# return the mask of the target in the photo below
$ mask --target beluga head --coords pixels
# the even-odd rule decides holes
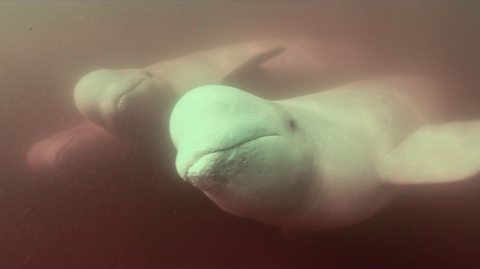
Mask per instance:
[[[150,128],[155,124],[151,122],[161,115],[168,114],[161,109],[170,109],[169,104],[174,102],[174,93],[167,81],[157,77],[145,70],[135,69],[123,70],[101,69],[89,73],[82,77],[75,86],[74,99],[76,105],[78,109],[85,117],[109,130],[116,135],[123,137],[138,137],[141,133],[141,131]]]
[[[290,214],[294,214],[296,208],[304,202],[305,194],[309,186],[312,163],[311,147],[300,122],[279,104],[256,96],[235,88],[221,85],[206,85],[191,90],[178,101],[173,110],[170,119],[170,135],[177,150],[176,167],[178,174],[203,192],[222,209],[235,215],[277,225]]]

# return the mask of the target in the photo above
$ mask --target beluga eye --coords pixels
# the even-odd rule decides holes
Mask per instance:
[[[288,125],[290,129],[290,130],[294,131],[298,129],[298,127],[297,123],[294,119],[290,119],[289,118]]]

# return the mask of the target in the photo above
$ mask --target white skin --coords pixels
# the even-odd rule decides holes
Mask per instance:
[[[170,111],[177,100],[190,89],[206,84],[223,82],[230,85],[241,86],[253,91],[275,96],[282,96],[295,85],[307,89],[309,85],[330,85],[353,78],[360,73],[361,67],[365,67],[365,62],[354,49],[342,44],[309,39],[273,39],[271,40],[247,42],[194,53],[178,58],[161,62],[141,69],[114,70],[110,69],[94,70],[80,79],[75,88],[74,97],[76,106],[89,124],[83,122],[71,129],[37,143],[29,152],[30,166],[36,168],[42,167],[46,170],[53,170],[61,165],[54,161],[66,142],[62,137],[75,135],[77,140],[81,141],[81,136],[75,130],[82,129],[84,134],[89,133],[83,140],[83,146],[94,149],[94,145],[89,145],[90,137],[96,134],[100,125],[105,131],[128,142],[139,142],[158,141],[160,145],[168,144],[167,122]],[[75,147],[70,147],[68,156],[75,162]]]
[[[286,230],[307,230],[335,228],[353,224],[368,218],[386,206],[404,186],[459,181],[480,173],[480,121],[458,122],[438,124],[444,104],[439,101],[441,89],[434,82],[416,77],[390,77],[358,82],[315,94],[276,101],[270,101],[231,87],[219,85],[202,86],[187,93],[176,104],[170,118],[170,135],[177,150],[176,167],[180,176],[201,190],[222,209],[234,215],[274,225]]]
[[[189,90],[206,84],[219,83],[245,87],[249,89],[264,92],[274,88],[278,96],[282,91],[281,87],[289,90],[294,86],[301,88],[339,80],[345,81],[359,73],[361,61],[366,69],[366,63],[353,49],[342,44],[305,39],[274,39],[272,40],[249,42],[198,52],[149,66],[143,69],[117,70],[96,70],[83,77],[76,85],[74,95],[75,103],[80,112],[87,118],[99,124],[118,136],[129,136],[128,132],[138,129],[137,123],[145,121],[146,116],[149,120],[161,118],[165,119],[175,102]],[[148,122],[144,125],[159,125]]]

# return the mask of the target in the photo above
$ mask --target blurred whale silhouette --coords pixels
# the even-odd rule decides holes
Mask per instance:
[[[202,191],[222,209],[237,216],[252,219],[288,230],[311,230],[335,228],[357,223],[373,215],[383,208],[407,186],[460,181],[476,175],[480,172],[480,120],[443,122],[446,105],[442,96],[442,86],[430,79],[412,76],[391,76],[359,81],[314,94],[274,101],[261,98],[236,88],[222,85],[205,85],[189,91],[176,104],[170,117],[170,135],[177,150],[176,167],[179,175]]]
[[[161,144],[168,144],[167,123],[170,111],[177,100],[190,89],[206,84],[217,83],[241,87],[257,93],[280,96],[295,86],[303,85],[298,89],[335,83],[353,78],[363,70],[365,63],[360,53],[353,48],[344,44],[310,39],[287,39],[283,38],[248,42],[197,52],[184,56],[160,62],[145,68],[121,70],[103,69],[90,72],[80,79],[75,87],[74,98],[77,108],[89,123],[82,122],[77,126],[35,144],[28,153],[29,166],[37,170],[52,171],[62,167],[59,156],[73,164],[77,162],[80,166],[86,162],[77,160],[89,154],[109,158],[120,150],[118,141],[111,143],[107,140],[119,138],[125,143],[157,141]],[[107,144],[103,151],[95,151],[101,140]],[[75,137],[76,147],[66,147],[70,140],[66,138]],[[94,157],[91,162],[95,166]]]
[[[74,167],[97,167],[109,163],[114,162],[126,154],[128,150],[125,144],[120,140],[112,135],[103,128],[90,121],[85,120],[72,127],[46,139],[39,141],[32,146],[27,155],[27,160],[30,167],[33,171],[41,173],[55,171],[60,167],[67,169]]]

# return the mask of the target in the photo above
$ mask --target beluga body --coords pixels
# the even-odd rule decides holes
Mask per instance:
[[[355,50],[341,43],[322,41],[311,39],[268,39],[239,43],[192,53],[183,56],[165,60],[140,69],[101,69],[92,71],[81,78],[75,86],[74,97],[75,104],[83,116],[107,129],[116,136],[131,139],[145,139],[145,135],[153,132],[152,127],[167,129],[168,115],[176,101],[185,93],[192,89],[206,84],[219,83],[236,86],[242,86],[265,93],[273,87],[277,95],[282,92],[278,85],[332,83],[337,80],[345,80],[359,73],[361,58]]]
[[[364,52],[342,43],[313,39],[291,38],[264,39],[226,45],[167,59],[142,68],[122,69],[103,69],[95,70],[84,75],[75,86],[74,97],[75,105],[85,119],[75,127],[38,142],[28,153],[29,165],[36,170],[55,171],[64,166],[55,156],[62,155],[64,160],[83,166],[76,156],[83,155],[88,156],[87,151],[96,155],[97,142],[109,137],[108,141],[122,142],[128,147],[153,149],[159,155],[171,150],[168,135],[168,120],[171,110],[178,99],[185,93],[192,89],[205,84],[220,83],[239,87],[269,96],[282,96],[294,85],[303,85],[302,88],[308,89],[310,85],[330,85],[359,76],[365,66]],[[103,158],[109,158],[116,153],[118,147],[112,147],[112,152],[105,151]],[[75,137],[76,144],[81,146],[66,146],[71,137]],[[91,151],[80,150],[88,147]],[[79,136],[79,129],[83,130]]]
[[[189,91],[176,103],[170,118],[170,135],[177,150],[176,168],[180,177],[197,187],[222,209],[236,216],[252,219],[288,230],[314,230],[335,228],[357,223],[373,215],[388,205],[404,189],[403,185],[430,184],[462,180],[480,173],[480,121],[442,122],[444,103],[440,95],[440,86],[429,79],[406,76],[393,76],[377,79],[360,81],[313,94],[275,101],[264,99],[236,88],[222,85],[205,85]]]

